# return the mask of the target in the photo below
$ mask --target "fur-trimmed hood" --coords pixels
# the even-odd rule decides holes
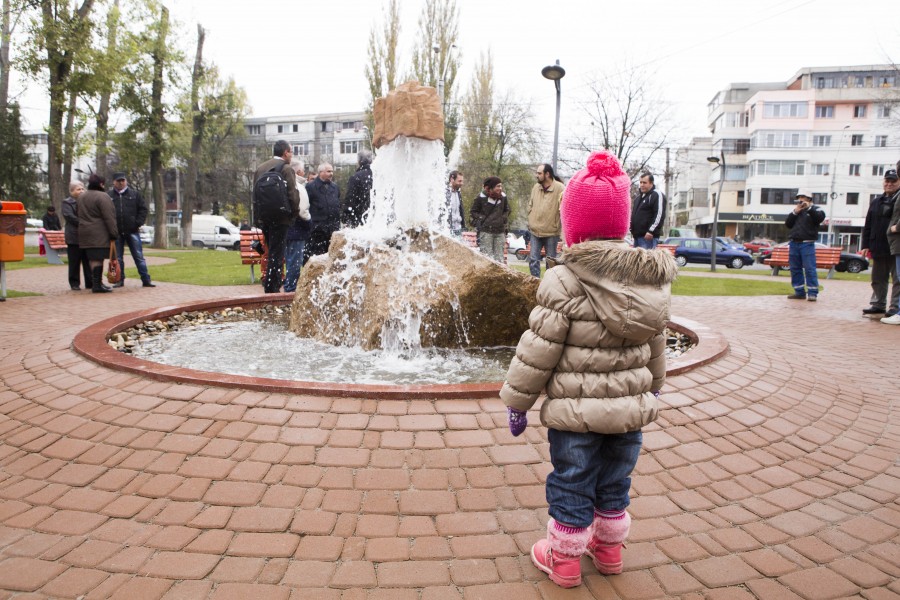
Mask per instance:
[[[574,245],[564,252],[560,261],[578,280],[585,290],[589,301],[603,324],[617,335],[627,339],[646,339],[664,327],[669,317],[670,286],[677,273],[677,266],[671,254],[663,250],[649,250],[631,247],[624,240],[610,241],[589,241]]]

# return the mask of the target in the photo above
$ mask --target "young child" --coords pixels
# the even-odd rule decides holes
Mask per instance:
[[[678,269],[668,251],[632,248],[623,239],[630,228],[630,181],[613,154],[602,151],[591,154],[585,167],[572,178],[565,191],[561,209],[562,230],[569,246],[558,265],[547,272],[537,292],[537,304],[529,319],[530,329],[522,335],[500,394],[508,409],[510,431],[517,437],[527,428],[526,414],[542,392],[547,393],[539,415],[548,432],[553,470],[547,478],[546,491],[550,517],[546,537],[532,547],[532,562],[555,583],[566,588],[581,584],[580,556],[588,551],[601,574],[614,574],[622,572],[621,548],[630,528],[629,504],[630,476],[638,458],[642,440],[641,427],[656,419],[658,393],[665,380],[665,328],[670,314],[670,286]]]

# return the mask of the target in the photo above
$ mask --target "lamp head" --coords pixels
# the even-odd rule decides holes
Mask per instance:
[[[555,65],[549,65],[543,68],[541,72],[543,77],[550,80],[557,81],[561,79],[565,76],[565,70],[559,65],[559,61],[557,60]]]
[[[721,163],[719,157],[711,156],[706,158],[706,160],[711,163],[717,164]]]

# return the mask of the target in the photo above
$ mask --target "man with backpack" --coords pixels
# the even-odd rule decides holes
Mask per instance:
[[[279,293],[282,284],[286,234],[290,225],[299,214],[299,194],[296,187],[296,176],[291,166],[292,148],[285,140],[278,140],[273,147],[273,157],[259,166],[255,172],[253,194],[253,207],[256,224],[262,229],[268,253],[266,260],[266,269],[262,276],[262,281],[265,293]]]

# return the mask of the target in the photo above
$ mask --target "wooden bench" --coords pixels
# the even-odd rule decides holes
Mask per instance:
[[[43,238],[47,259],[49,264],[56,264],[60,265],[65,264],[60,256],[60,251],[65,251],[67,248],[64,231],[60,230],[48,230],[41,228],[37,230]]]
[[[267,251],[262,231],[258,229],[240,231],[240,254],[242,264],[250,265],[250,279],[251,283],[255,283],[255,278],[254,265],[260,264],[261,274],[263,274],[266,267],[265,262],[266,254],[260,254],[252,248],[253,241],[259,241],[262,245],[263,249]]]
[[[816,247],[816,265],[817,269],[828,269],[827,279],[831,279],[835,271],[835,267],[840,261],[840,257],[842,249],[839,247]],[[789,245],[774,247],[769,258],[764,260],[764,264],[771,266],[772,270],[771,274],[776,277],[779,273],[780,269],[789,268]]]
[[[472,231],[463,231],[461,235],[462,242],[469,247],[478,250],[477,233]],[[504,242],[504,264],[508,264],[508,242]]]
[[[530,242],[524,247],[526,248],[516,250],[515,254],[517,259],[525,261],[529,259],[530,253]],[[557,245],[557,257],[562,253],[563,246],[562,240]],[[541,259],[545,258],[546,254],[546,250],[544,246],[541,249]]]

